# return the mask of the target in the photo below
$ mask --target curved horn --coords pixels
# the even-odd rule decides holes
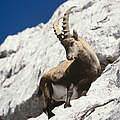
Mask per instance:
[[[64,30],[62,30],[64,34],[65,37],[70,36],[69,23],[69,15],[72,9],[76,7],[77,6],[72,6],[74,7],[69,8],[64,15],[63,20],[63,27],[62,25],[63,29]]]
[[[56,19],[53,25],[53,28],[55,33],[59,39],[60,40],[64,39],[63,38],[63,35],[58,26],[59,24],[59,20],[64,17],[60,17],[59,19]]]

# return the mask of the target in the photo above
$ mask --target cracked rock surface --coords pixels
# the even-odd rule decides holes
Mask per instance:
[[[70,27],[71,33],[73,29],[77,30],[79,36],[86,40],[96,52],[100,60],[103,70],[104,70],[102,74],[91,86],[86,96],[84,96],[76,100],[71,100],[72,107],[64,109],[63,105],[54,109],[53,112],[57,115],[50,120],[113,120],[119,120],[120,118],[120,56],[120,1],[118,0],[68,0],[57,9],[47,24],[42,24],[42,23],[37,26],[32,28],[28,28],[14,36],[8,36],[5,41],[0,47],[0,120],[47,120],[47,116],[42,112],[44,98],[41,97],[41,101],[37,101],[34,96],[37,91],[39,82],[42,75],[44,73],[54,66],[56,66],[62,61],[66,59],[65,51],[63,47],[60,43],[55,35],[53,30],[52,25],[56,18],[61,17],[68,8],[72,6],[77,6],[73,11],[70,16]],[[61,27],[61,20],[60,25]]]

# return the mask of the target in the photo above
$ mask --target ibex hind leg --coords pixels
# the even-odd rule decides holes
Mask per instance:
[[[44,110],[47,115],[48,115],[48,119],[49,119],[54,116],[56,115],[51,111],[56,107],[61,105],[65,102],[63,101],[56,101],[52,99],[53,92],[53,88],[51,83],[48,81],[47,82],[45,85],[44,91],[45,99],[46,106],[47,106],[45,110]]]
[[[46,109],[47,115],[48,115],[48,119],[49,119],[54,116],[56,115],[51,111],[56,107],[61,105],[65,102],[63,101],[52,101],[54,102],[50,103]]]
[[[43,112],[48,116],[48,120],[49,119],[54,116],[56,115],[52,112],[52,111],[47,108],[42,110],[44,111]]]
[[[54,116],[56,115],[52,112],[51,104],[53,103],[51,102],[52,100],[47,98],[46,96],[45,98],[45,102],[46,106],[43,110],[43,112],[48,116],[48,120],[49,119]]]
[[[42,95],[42,91],[39,87],[38,94],[38,96],[41,96]]]
[[[56,115],[50,110],[47,110],[48,118],[49,119],[54,116]]]

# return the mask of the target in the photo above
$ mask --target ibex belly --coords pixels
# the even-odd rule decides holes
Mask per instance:
[[[52,84],[53,89],[53,93],[52,98],[56,101],[65,101],[67,97],[67,88],[64,86],[60,85],[56,85]],[[73,94],[71,99],[77,99],[78,98],[78,94],[77,89],[75,86],[73,89]]]

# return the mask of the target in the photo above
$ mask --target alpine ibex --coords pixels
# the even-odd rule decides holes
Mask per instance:
[[[61,43],[64,47],[66,51],[66,56],[68,60],[63,61],[61,64],[56,67],[53,68],[42,76],[39,87],[38,96],[40,96],[43,92],[43,94],[45,98],[45,107],[44,112],[47,112],[48,114],[48,118],[49,118],[55,115],[50,111],[56,106],[65,102],[64,108],[65,107],[69,107],[71,106],[70,103],[71,98],[74,99],[78,98],[83,95],[85,95],[88,90],[89,89],[92,82],[100,75],[101,71],[101,67],[98,58],[93,50],[88,44],[88,43],[78,36],[77,32],[74,29],[73,32],[73,36],[70,32],[69,27],[69,15],[73,7],[69,8],[64,15],[63,19],[63,23],[62,28],[63,28],[62,33],[60,30],[58,26],[59,19],[56,20],[53,25],[54,31],[57,36],[61,42]],[[56,102],[54,101],[59,101],[61,102]]]

